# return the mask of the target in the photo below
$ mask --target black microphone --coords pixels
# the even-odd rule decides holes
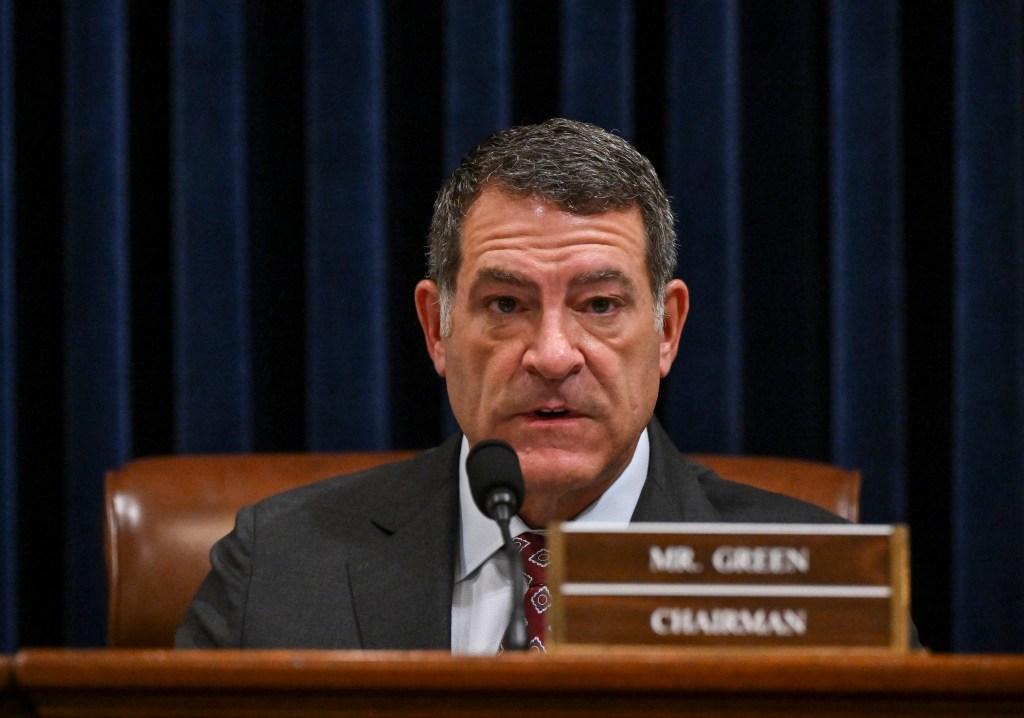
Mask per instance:
[[[526,650],[529,646],[522,598],[525,592],[524,573],[521,554],[513,544],[508,521],[518,512],[524,496],[525,488],[519,461],[514,449],[504,441],[492,439],[480,442],[471,449],[467,457],[466,466],[471,491],[474,501],[480,510],[499,524],[504,542],[504,546],[513,580],[512,612],[503,642],[505,650]]]

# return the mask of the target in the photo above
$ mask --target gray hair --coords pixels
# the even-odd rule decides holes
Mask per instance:
[[[441,187],[435,203],[429,238],[428,275],[439,287],[442,335],[449,335],[456,280],[461,261],[461,231],[467,212],[485,188],[495,188],[516,197],[535,197],[555,204],[571,214],[585,215],[637,207],[641,213],[646,239],[646,264],[654,298],[656,327],[661,328],[664,316],[665,287],[676,267],[675,217],[667,194],[651,162],[623,138],[590,124],[557,118],[539,124],[514,127],[494,134],[470,152]]]

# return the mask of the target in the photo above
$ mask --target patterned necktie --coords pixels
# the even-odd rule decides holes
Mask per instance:
[[[529,532],[525,532],[516,537],[514,541],[522,556],[527,589],[524,598],[524,611],[526,619],[530,650],[546,652],[545,642],[549,628],[546,624],[545,615],[551,604],[551,596],[545,581],[545,569],[549,562],[549,553],[545,546],[545,535]]]

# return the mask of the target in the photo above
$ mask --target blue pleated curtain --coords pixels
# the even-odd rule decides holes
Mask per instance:
[[[27,645],[100,645],[105,639],[101,503],[104,470],[144,454],[426,447],[455,429],[441,383],[431,370],[412,306],[412,288],[424,272],[425,241],[434,192],[461,155],[494,129],[558,114],[591,121],[626,135],[659,166],[679,215],[680,275],[691,287],[692,310],[674,371],[665,382],[657,412],[683,450],[804,456],[863,469],[863,520],[911,525],[914,614],[925,644],[943,651],[1020,651],[1024,649],[1024,238],[1022,2],[976,0],[918,3],[893,0],[753,1],[526,0],[407,2],[309,0],[302,3],[96,0],[61,4],[0,0],[0,651]]]

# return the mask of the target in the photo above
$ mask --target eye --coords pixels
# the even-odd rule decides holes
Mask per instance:
[[[491,306],[496,309],[499,313],[508,314],[515,312],[519,305],[516,299],[508,296],[496,297],[491,302]]]
[[[589,309],[596,314],[605,314],[610,312],[615,308],[616,304],[613,299],[606,297],[597,297],[589,300]]]

